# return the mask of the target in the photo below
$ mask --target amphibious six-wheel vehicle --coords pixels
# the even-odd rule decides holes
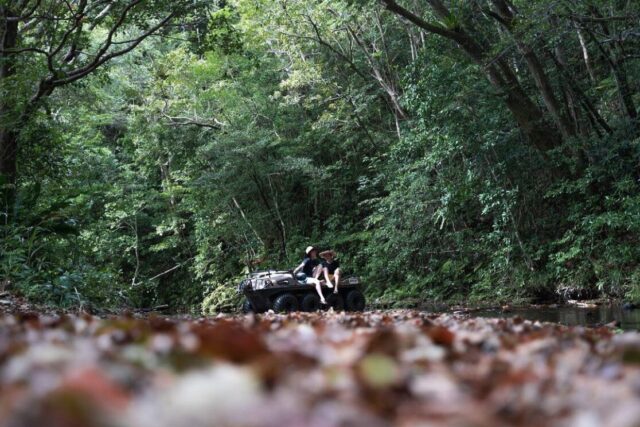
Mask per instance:
[[[281,271],[270,270],[253,273],[242,281],[238,287],[238,291],[244,294],[246,298],[241,309],[246,313],[252,312],[261,313],[270,310],[277,312],[308,311],[316,311],[320,309],[332,307],[335,311],[362,311],[365,306],[365,297],[358,287],[359,283],[358,277],[353,276],[342,279],[338,286],[338,293],[333,293],[333,289],[323,286],[322,290],[328,305],[322,306],[314,285],[310,283],[314,279],[309,279],[302,273],[295,275],[290,271]]]

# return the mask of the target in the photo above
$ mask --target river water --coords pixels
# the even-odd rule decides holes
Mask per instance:
[[[619,305],[601,305],[596,307],[556,306],[518,307],[513,307],[505,310],[499,309],[484,309],[474,310],[469,313],[474,316],[487,317],[513,317],[518,316],[524,319],[558,323],[569,326],[573,326],[580,325],[590,327],[595,327],[604,325],[615,321],[619,322],[618,327],[624,330],[635,331],[640,331],[640,309],[630,310],[625,310]]]

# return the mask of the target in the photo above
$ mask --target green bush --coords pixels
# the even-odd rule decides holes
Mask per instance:
[[[218,283],[211,286],[212,289],[204,299],[201,305],[201,312],[205,315],[214,315],[223,312],[232,312],[238,310],[242,300],[242,296],[237,291],[237,281],[230,281],[225,283]]]

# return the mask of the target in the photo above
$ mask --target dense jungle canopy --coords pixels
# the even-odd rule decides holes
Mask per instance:
[[[237,278],[253,268],[294,268],[308,244],[335,249],[346,269],[363,277],[370,297],[402,305],[417,301],[531,301],[552,299],[567,290],[640,300],[640,3],[632,0],[349,0],[343,1],[281,0],[0,0],[0,281],[33,301],[64,306],[143,307],[165,304],[176,310],[214,310],[233,308]]]

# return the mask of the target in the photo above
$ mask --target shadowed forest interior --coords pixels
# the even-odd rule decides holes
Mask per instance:
[[[32,301],[66,307],[149,307],[167,303],[172,310],[213,312],[237,308],[236,284],[242,275],[259,268],[293,269],[309,244],[336,250],[343,268],[361,277],[371,301],[402,305],[424,301],[529,302],[557,300],[558,295],[603,296],[640,301],[640,2],[628,0],[437,0],[419,1],[159,0],[0,0],[0,281]]]

